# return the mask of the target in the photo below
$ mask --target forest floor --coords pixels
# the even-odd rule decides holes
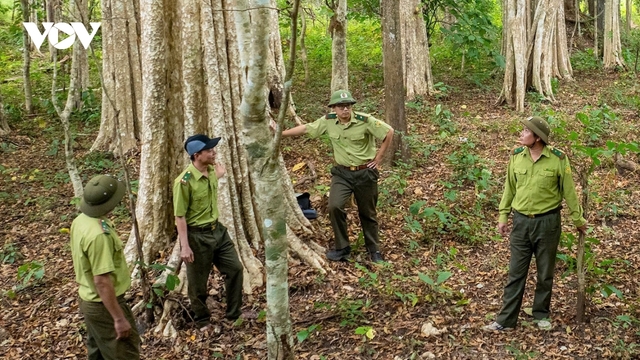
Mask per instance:
[[[585,325],[575,323],[577,277],[574,271],[575,242],[571,235],[564,237],[560,247],[552,303],[552,331],[541,331],[523,310],[515,332],[484,332],[481,327],[492,322],[499,308],[508,268],[508,241],[497,235],[497,207],[509,153],[516,143],[521,115],[494,104],[501,84],[480,88],[467,80],[446,79],[447,86],[436,98],[408,103],[409,143],[413,157],[402,164],[381,170],[379,216],[385,265],[370,264],[362,242],[355,208],[348,209],[354,261],[328,264],[325,276],[292,259],[290,270],[290,304],[297,359],[511,359],[631,359],[640,357],[640,269],[640,174],[616,167],[614,162],[606,158],[591,177],[592,200],[589,211],[591,255],[588,280],[593,292],[588,298]],[[76,213],[56,122],[28,119],[12,125],[14,132],[0,140],[0,332],[0,353],[7,359],[62,359],[85,358],[86,330],[79,312],[67,231]],[[639,140],[640,89],[633,73],[576,72],[574,82],[561,82],[555,104],[547,104],[530,96],[528,114],[544,114],[552,124],[595,135],[594,144],[604,144],[605,139],[626,142]],[[143,334],[142,354],[145,359],[266,359],[265,318],[223,325],[205,334],[188,325],[180,326],[176,339],[165,338],[149,330]],[[284,141],[283,152],[292,178],[299,183],[297,191],[309,191],[320,218],[312,221],[315,241],[330,249],[332,238],[326,207],[331,157],[326,141],[298,138]],[[97,127],[77,123],[76,152],[86,177],[118,167],[108,154],[88,154]],[[325,98],[318,98],[316,90],[300,88],[294,97],[309,102],[297,104],[300,113],[307,122],[323,115]],[[362,100],[355,108],[383,118],[380,92],[354,88],[354,96]],[[224,306],[220,278],[217,274],[211,278],[213,318],[223,318]],[[587,159],[572,151],[567,136],[559,136],[553,144],[569,153],[576,174],[587,165]],[[120,205],[113,214],[123,240],[131,228],[126,209]],[[261,312],[265,307],[264,287],[245,297],[246,307]],[[531,307],[536,272],[532,263],[522,308]],[[580,111],[595,119],[590,130],[580,124],[575,116]],[[576,235],[564,212],[564,232]],[[141,297],[140,289],[130,290],[132,305]],[[625,159],[638,163],[639,158],[627,154]],[[304,163],[296,172],[292,167]]]

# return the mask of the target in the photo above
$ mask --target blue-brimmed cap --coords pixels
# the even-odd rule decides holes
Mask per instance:
[[[195,153],[215,147],[221,139],[220,137],[214,138],[209,138],[208,136],[201,134],[198,134],[191,136],[185,141],[184,148],[190,156],[194,155]]]

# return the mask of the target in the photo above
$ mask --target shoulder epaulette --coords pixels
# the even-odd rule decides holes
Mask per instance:
[[[563,152],[556,148],[549,146],[549,150],[555,155],[559,157],[561,160],[564,159],[565,155]]]
[[[519,148],[514,149],[513,154],[514,155],[518,154],[524,151],[525,149],[525,147],[523,146],[521,147],[517,147]]]
[[[325,117],[327,120],[332,119],[337,119],[337,114],[335,113],[330,113],[325,116]]]
[[[180,184],[186,185],[191,176],[192,175],[190,171],[187,171],[180,181],[182,183]]]
[[[364,122],[368,122],[368,120],[369,116],[364,114],[356,113],[355,116],[356,119]]]
[[[101,222],[101,226],[103,233],[108,234],[109,234],[110,231],[109,226],[106,220],[102,219],[99,221]]]

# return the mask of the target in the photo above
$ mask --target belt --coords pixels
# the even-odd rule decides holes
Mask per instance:
[[[537,218],[552,214],[555,214],[559,212],[562,208],[560,205],[560,207],[553,209],[544,213],[538,214],[524,214],[516,210],[513,211],[517,213],[517,214],[530,218]]]
[[[198,233],[209,232],[216,229],[217,225],[218,225],[218,221],[214,221],[214,222],[205,225],[199,226],[188,226],[187,228],[188,232],[194,233]]]
[[[367,169],[369,167],[365,164],[356,166],[346,166],[338,164],[339,165],[335,165],[338,167],[346,170],[355,171]]]

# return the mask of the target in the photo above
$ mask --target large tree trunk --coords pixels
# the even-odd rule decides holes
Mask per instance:
[[[33,100],[30,76],[30,54],[31,42],[28,34],[26,28],[23,27],[23,87],[25,99],[25,109],[27,114],[33,114]],[[30,9],[28,0],[20,0],[20,3],[24,22],[29,22],[29,17]]]
[[[406,99],[411,100],[418,96],[426,96],[434,93],[433,81],[432,77],[428,42],[425,23],[421,9],[422,5],[420,0],[402,0],[400,3],[400,16],[402,47],[402,52],[404,71],[404,86],[406,90]]]
[[[346,42],[347,24],[346,14],[347,10],[347,0],[337,0],[337,4],[333,10],[334,14],[331,19],[329,28],[332,38],[332,68],[331,91],[332,92],[339,90],[348,90],[348,68]]]
[[[205,4],[197,0],[142,0],[141,7],[143,77],[142,146],[139,189],[136,212],[143,243],[144,263],[150,263],[162,249],[173,246],[166,264],[180,269],[179,246],[175,239],[171,194],[172,182],[189,161],[183,149],[183,140],[190,135],[200,133],[224,137],[218,148],[218,161],[226,165],[227,175],[220,179],[218,201],[220,220],[228,229],[245,269],[244,292],[249,293],[255,288],[263,285],[263,266],[254,253],[264,250],[260,232],[264,224],[257,215],[254,201],[258,195],[250,178],[250,163],[243,139],[243,130],[241,101],[248,74],[240,65],[245,60],[240,57],[235,19],[237,9],[233,0],[213,0]],[[282,193],[283,200],[279,205],[287,215],[287,226],[298,232],[310,232],[310,225],[299,210],[289,176],[282,175],[283,186],[275,193]],[[323,249],[314,243],[300,241],[291,230],[287,234],[292,254],[323,272],[324,260],[306,244]],[[165,334],[175,335],[166,312],[175,305],[167,304],[164,316],[155,331]],[[131,264],[136,259],[135,240],[131,236],[125,248],[127,259]],[[281,174],[286,174],[281,156],[278,160]],[[266,69],[279,69],[278,64],[266,64]],[[267,63],[282,56],[268,55]],[[178,270],[180,278],[185,281],[183,268]],[[266,95],[272,88],[268,85],[263,90]],[[278,45],[275,51],[282,53]]]
[[[140,56],[139,11],[139,0],[103,0],[101,5],[102,11],[102,36],[103,56],[102,67],[105,90],[102,95],[102,106],[100,130],[91,150],[105,150],[119,154],[119,149],[116,149],[115,132],[118,131],[122,140],[122,149],[125,153],[138,147],[138,141],[141,137],[142,87],[142,64]],[[119,127],[117,130],[114,119],[115,114],[109,100],[109,96],[119,111]]]
[[[553,78],[572,80],[572,73],[567,44],[563,5],[562,0],[541,0],[536,3],[535,10],[531,19],[532,2],[526,0],[506,0],[504,4],[505,8],[503,13],[506,17],[503,22],[505,28],[504,33],[506,66],[503,87],[498,103],[505,102],[520,112],[524,111],[525,92],[531,87],[550,101],[555,100],[551,84]]]
[[[622,56],[620,33],[620,20],[619,16],[620,0],[607,0],[605,3],[605,21],[603,51],[603,65],[605,69],[612,69],[618,67],[625,69],[625,65]]]
[[[385,96],[385,117],[388,123],[393,127],[397,134],[394,138],[390,151],[386,152],[395,160],[406,160],[409,156],[409,152],[405,142],[402,138],[406,133],[407,128],[406,124],[404,102],[405,98],[403,68],[402,43],[402,36],[400,12],[400,2],[393,0],[383,0],[381,4],[382,10],[383,48]]]

